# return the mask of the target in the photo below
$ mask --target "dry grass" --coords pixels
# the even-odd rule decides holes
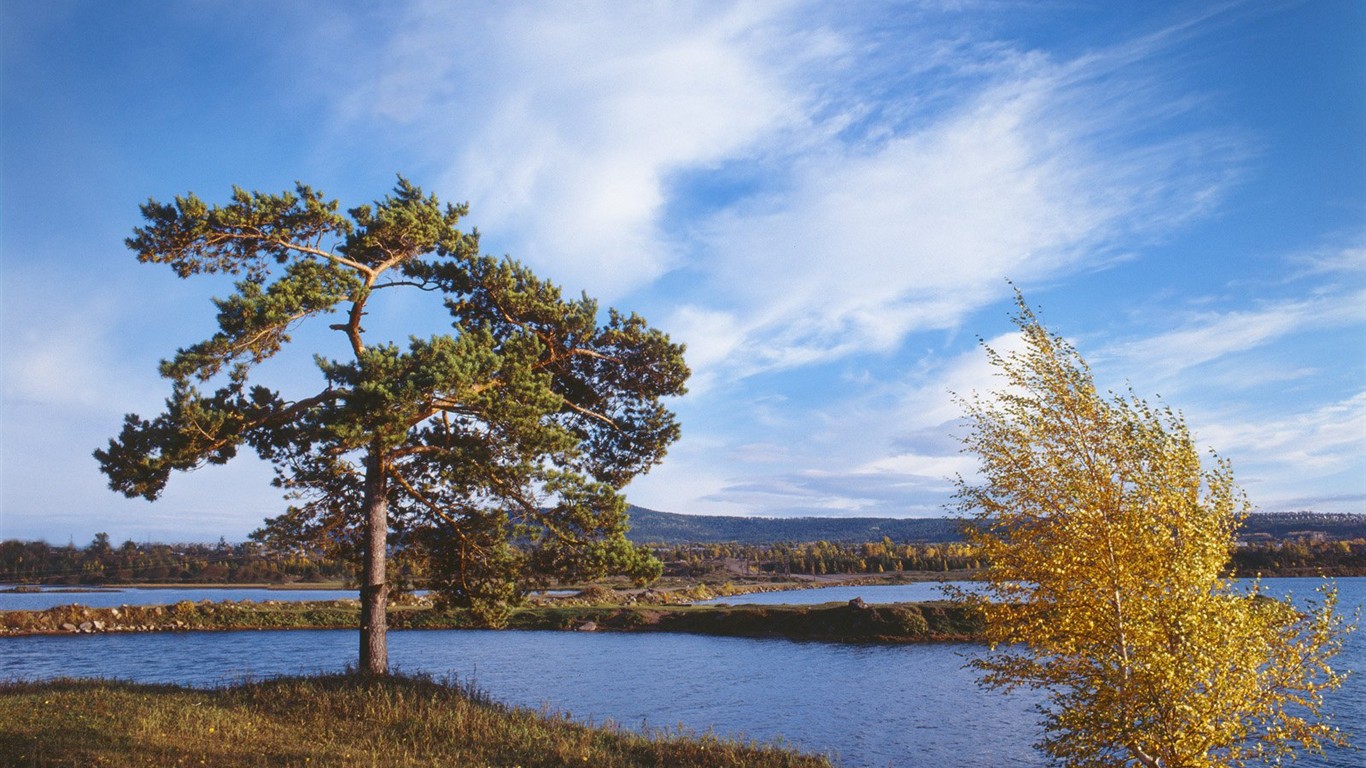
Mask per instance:
[[[613,727],[587,727],[559,716],[505,707],[453,685],[413,677],[369,678],[341,675],[273,680],[208,690],[90,680],[0,684],[0,765],[17,766],[487,766],[534,768],[557,766],[652,766],[800,768],[830,765],[826,760],[777,748],[701,736],[659,733],[644,735]]]

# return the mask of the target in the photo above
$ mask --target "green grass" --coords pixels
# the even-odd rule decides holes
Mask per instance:
[[[454,685],[410,677],[370,678],[341,675],[273,680],[214,689],[199,689],[90,680],[0,683],[0,765],[13,766],[497,766],[501,768],[662,766],[784,768],[829,767],[828,760],[775,747],[698,735],[657,732],[644,735],[616,727],[587,727],[562,716],[505,707]]]

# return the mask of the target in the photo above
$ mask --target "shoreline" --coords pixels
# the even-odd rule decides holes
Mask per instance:
[[[586,590],[602,589],[624,594],[656,593],[689,594],[702,590],[709,592],[712,598],[749,594],[834,587],[883,585],[974,580],[979,572],[975,570],[951,571],[901,571],[882,574],[833,574],[817,576],[795,575],[786,580],[754,579],[736,574],[738,578],[720,583],[665,578],[651,587],[619,589],[590,584],[553,585],[528,591],[528,596],[557,591],[582,592]],[[86,594],[115,593],[130,589],[165,590],[214,590],[257,589],[275,591],[358,591],[358,586],[340,581],[317,582],[245,582],[241,583],[161,582],[138,582],[79,585],[49,584],[38,582],[0,582],[0,594],[46,593],[51,594]],[[425,591],[424,586],[413,591]]]
[[[167,590],[184,589],[260,589],[278,591],[327,591],[357,589],[342,582],[275,583],[265,582],[243,583],[201,583],[185,582],[179,583],[160,582],[156,583],[127,583],[92,585],[6,584],[0,587],[0,594],[16,594],[40,592],[51,594],[113,593],[131,589]]]
[[[601,587],[581,584],[556,585],[529,591],[529,595],[560,590],[580,591],[596,589],[607,589],[623,594],[649,593],[691,594],[705,590],[711,594],[707,599],[748,594],[834,587],[891,585],[932,582],[976,581],[981,573],[981,569],[960,569],[948,571],[896,571],[879,574],[831,574],[814,576],[795,574],[781,580],[777,577],[766,578],[734,573],[732,579],[721,583],[665,577],[654,586],[641,589]],[[203,582],[139,582],[74,585],[36,582],[0,582],[0,594],[46,593],[51,594],[109,594],[131,589],[158,590],[217,590],[256,589],[272,591],[358,591],[358,586],[342,581],[321,581],[317,582],[245,582],[241,583]],[[1239,580],[1291,578],[1366,578],[1366,568],[1304,566],[1272,569],[1235,569],[1225,577]]]
[[[658,604],[528,605],[513,609],[504,628],[511,631],[668,632],[743,637],[882,644],[973,641],[982,629],[980,619],[966,607],[943,601],[911,603],[867,604],[857,600],[811,605],[662,605]],[[0,611],[0,644],[6,638],[52,635],[84,635],[216,631],[248,631],[310,629],[356,630],[359,625],[359,604],[354,600],[307,602],[183,602],[170,606],[125,606],[118,608],[90,608],[76,605],[58,606],[40,611]],[[395,606],[387,614],[391,630],[424,629],[436,630],[487,629],[463,609],[442,610],[421,606]]]

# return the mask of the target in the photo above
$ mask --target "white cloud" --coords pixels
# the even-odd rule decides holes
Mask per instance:
[[[722,437],[698,434],[697,430],[685,427],[683,438],[671,447],[666,461],[630,483],[624,492],[631,503],[648,508],[677,513],[744,516],[755,514],[755,509],[747,505],[722,498],[722,491],[735,482],[736,464],[732,444]]]
[[[270,486],[271,469],[246,451],[228,466],[202,469],[192,478],[175,477],[157,503],[127,499],[110,490],[91,453],[118,434],[122,415],[131,411],[150,416],[160,409],[171,387],[157,375],[156,359],[174,354],[176,344],[188,344],[202,323],[213,321],[206,302],[191,290],[167,292],[167,283],[151,277],[142,281],[126,280],[124,271],[111,269],[94,277],[48,266],[39,277],[31,268],[6,263],[6,285],[25,285],[25,291],[6,290],[0,320],[0,499],[0,536],[87,540],[97,531],[107,531],[118,541],[128,538],[168,540],[242,538],[267,516],[284,512],[280,491]],[[178,320],[170,336],[157,334],[181,302],[196,305],[195,320]],[[144,336],[156,336],[165,347],[149,352]]]
[[[944,114],[922,115],[922,122],[872,145],[831,142],[791,163],[789,189],[718,213],[702,226],[710,284],[719,305],[736,307],[747,336],[729,362],[739,375],[806,364],[860,352],[891,350],[914,331],[956,327],[968,313],[1004,296],[1006,276],[1025,284],[1108,263],[1119,237],[1159,237],[1216,199],[1243,155],[1237,140],[1190,132],[1158,142],[1145,141],[1128,120],[1149,105],[1141,96],[1131,103],[1120,96],[1128,82],[1114,82],[1103,58],[1051,65],[1034,57],[1003,55],[1015,65]]]
[[[103,346],[97,336],[82,324],[68,322],[67,327],[60,332],[49,335],[50,328],[40,336],[36,329],[26,329],[21,338],[8,342],[4,365],[8,370],[3,378],[3,398],[13,404],[60,404],[85,408],[103,406],[109,399],[105,377],[108,368],[98,362]]]
[[[1361,462],[1366,455],[1366,391],[1344,400],[1271,419],[1227,419],[1222,422],[1201,427],[1200,436],[1219,448],[1221,452],[1238,453],[1248,461],[1266,465],[1295,466],[1312,475],[1332,473]]]
[[[743,341],[745,332],[733,314],[725,311],[709,309],[687,304],[676,308],[663,320],[662,327],[668,328],[671,339],[686,344],[686,359],[693,373],[687,386],[694,397],[704,395],[716,382],[716,378],[723,364]]]
[[[29,276],[29,290],[6,292],[4,312],[0,315],[0,342],[4,363],[0,376],[0,397],[6,408],[50,408],[65,418],[115,417],[135,406],[158,404],[155,367],[136,371],[120,356],[128,347],[119,336],[121,315],[127,308],[108,292],[109,283],[96,287],[79,278],[46,277],[39,279],[27,275],[28,270],[6,265],[6,279],[18,282]]]
[[[1216,448],[1221,455],[1232,459],[1237,476],[1256,505],[1267,510],[1286,510],[1311,507],[1324,511],[1360,511],[1360,502],[1366,493],[1366,391],[1347,398],[1276,416],[1251,414],[1242,409],[1221,412],[1202,418],[1195,430],[1197,439]],[[1334,496],[1344,497],[1347,504],[1328,504]]]
[[[984,350],[975,346],[944,361],[925,356],[920,367],[892,386],[895,405],[891,412],[882,414],[882,418],[903,434],[926,433],[956,433],[955,425],[962,419],[962,407],[956,398],[971,398],[976,395],[988,400],[1002,387],[995,368],[990,362]],[[984,344],[1003,356],[1024,350],[1024,338],[1017,332],[1009,332],[984,340]]]
[[[677,499],[691,511],[774,509],[786,499],[807,509],[889,509],[896,488],[910,483],[922,496],[966,464],[947,441],[961,410],[948,393],[990,392],[997,384],[980,349],[949,357],[926,353],[889,381],[890,360],[916,331],[956,329],[974,312],[1007,296],[1006,276],[1026,286],[1104,267],[1212,209],[1236,178],[1253,145],[1234,126],[1201,126],[1200,101],[1171,84],[1171,48],[1199,33],[1203,15],[1148,35],[1060,58],[964,25],[971,13],[948,22],[920,7],[885,31],[877,19],[823,12],[817,4],[753,3],[657,6],[509,4],[473,11],[433,1],[412,3],[374,32],[384,43],[351,63],[344,119],[386,124],[430,161],[437,188],[469,199],[488,248],[511,253],[557,281],[607,299],[628,298],[689,347],[692,380],[684,438],[661,468],[632,486],[632,500]],[[1169,377],[1326,321],[1328,299],[1320,297],[1226,314],[1194,316],[1187,327],[1105,351],[1124,360],[1163,360]],[[878,372],[847,381],[818,404],[784,397],[808,386],[781,376],[828,373],[838,359]],[[734,176],[742,183],[699,199],[693,181],[724,187]],[[755,393],[745,382],[769,375],[773,390]],[[1018,342],[1013,333],[991,341],[1004,351]],[[688,213],[670,219],[685,194]]]
[[[414,2],[376,31],[386,42],[351,65],[342,120],[388,120],[410,142],[426,147],[441,188],[469,198],[490,249],[510,252],[575,292],[582,289],[609,301],[653,287],[694,352],[698,385],[865,352],[887,352],[916,330],[954,328],[970,312],[1004,296],[1007,275],[1023,284],[1109,263],[1120,235],[1159,236],[1216,202],[1247,151],[1237,130],[1159,130],[1194,106],[1163,84],[1169,47],[1193,33],[1199,19],[1061,60],[971,27],[973,13],[913,9],[907,16],[831,12],[809,3],[686,4],[624,8],[617,4],[510,4],[475,12],[437,2]],[[666,219],[684,180],[724,168],[737,170],[749,186],[731,200],[719,195],[682,219]],[[691,274],[690,288],[674,296],[655,283],[675,268]]]
[[[6,255],[5,294],[3,372],[5,508],[42,507],[55,487],[72,508],[112,509],[88,452],[116,431],[120,413],[157,411],[167,385],[155,377],[155,360],[212,331],[206,283],[124,276],[106,248],[127,232],[135,196],[178,190],[230,171],[252,178],[301,175],[354,203],[399,168],[446,199],[469,199],[489,251],[511,253],[548,278],[643,313],[689,346],[693,393],[678,404],[685,435],[663,466],[631,487],[633,501],[685,512],[938,512],[947,495],[943,476],[966,465],[953,440],[961,410],[947,393],[989,392],[998,385],[984,356],[962,337],[1003,327],[1009,277],[1091,327],[1070,327],[1103,383],[1130,377],[1140,393],[1178,394],[1197,432],[1230,455],[1276,498],[1353,497],[1361,447],[1360,361],[1349,358],[1365,313],[1363,233],[1354,221],[1268,278],[1233,253],[1256,235],[1219,242],[1225,227],[1261,226],[1310,240],[1318,216],[1274,219],[1317,204],[1332,222],[1360,202],[1341,190],[1285,201],[1285,162],[1259,164],[1237,206],[1220,205],[1259,149],[1284,159],[1277,141],[1302,134],[1245,107],[1264,95],[1229,79],[1229,31],[1249,45],[1275,27],[1241,23],[1263,12],[1239,5],[1124,14],[1122,24],[1081,29],[1068,8],[992,3],[823,4],[807,0],[629,5],[617,2],[452,4],[439,0],[410,0],[331,13],[220,14],[224,33],[248,34],[264,22],[297,42],[288,51],[214,59],[262,88],[252,104],[282,107],[263,124],[261,109],[222,111],[222,94],[203,93],[200,68],[110,79],[112,101],[204,94],[187,113],[215,116],[182,133],[220,150],[274,131],[267,167],[190,163],[159,141],[129,141],[99,120],[63,121],[52,105],[32,105],[44,123],[70,125],[111,164],[140,169],[133,197],[67,173],[90,193],[83,228],[56,227],[61,245]],[[278,502],[250,459],[172,488],[156,510],[213,509],[238,529]],[[400,299],[367,318],[374,331],[406,336],[419,309]],[[314,367],[281,357],[262,369],[271,380],[297,385]],[[1147,267],[1187,247],[1202,250],[1200,264],[1164,271]],[[167,47],[193,55],[204,21],[192,13],[191,33],[166,36]],[[37,150],[20,154],[42,178],[68,153]],[[1113,340],[1135,305],[1182,309],[1153,312]],[[1182,241],[1183,227],[1218,208],[1222,217]],[[72,73],[103,65],[73,49]],[[301,347],[342,342],[323,327]],[[130,520],[149,512],[118,500]],[[98,248],[88,223],[104,220]]]
[[[1191,369],[1265,346],[1294,335],[1316,330],[1348,327],[1366,322],[1366,290],[1322,292],[1308,297],[1297,297],[1266,303],[1254,309],[1199,313],[1185,317],[1182,327],[1152,336],[1109,346],[1098,357],[1115,361],[1120,369],[1133,373],[1141,371],[1147,387],[1178,385],[1185,389],[1200,380],[1185,376]],[[1284,378],[1286,373],[1263,361],[1264,372],[1253,374],[1242,382],[1246,385]]]
[[[1340,274],[1346,275],[1366,273],[1366,233],[1354,233],[1345,244],[1329,245],[1297,254],[1292,260],[1307,275],[1314,276]]]
[[[352,73],[362,80],[344,113],[352,120],[377,117],[400,123],[420,140],[449,152],[439,163],[439,187],[469,195],[476,221],[491,243],[538,267],[576,293],[579,289],[610,299],[653,280],[675,265],[674,247],[661,232],[661,219],[671,175],[741,155],[802,117],[800,98],[784,84],[782,59],[771,57],[773,47],[789,44],[771,36],[770,18],[785,10],[782,4],[627,6],[619,4],[509,4],[482,16],[442,2],[413,4],[372,64],[374,73]]]
[[[985,355],[977,348],[945,357],[929,352],[912,369],[888,378],[844,378],[846,383],[812,403],[798,403],[778,395],[757,398],[745,391],[719,390],[705,394],[698,413],[684,411],[684,437],[662,467],[631,486],[630,497],[634,503],[696,513],[727,514],[832,514],[886,516],[941,515],[952,494],[951,478],[959,473],[971,477],[976,461],[960,453],[956,433],[961,410],[950,393],[988,395],[997,384]],[[989,345],[1003,353],[1020,348],[1022,341],[1016,332],[989,339]]]
[[[955,455],[950,456],[917,454],[908,453],[880,458],[858,468],[858,473],[878,475],[928,479],[942,483],[945,478],[950,478],[960,475],[967,476],[972,474],[975,468],[975,460],[969,456]]]

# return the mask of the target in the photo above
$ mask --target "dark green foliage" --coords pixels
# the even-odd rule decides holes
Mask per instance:
[[[942,601],[918,603],[852,605],[845,603],[814,605],[747,605],[552,607],[529,607],[518,611],[510,618],[509,627],[520,629],[573,629],[592,622],[597,631],[674,632],[728,636],[856,643],[902,643],[975,640],[982,628],[981,619],[974,610]]]
[[[28,542],[13,540],[0,541],[0,583],[64,585],[86,585],[149,583],[196,583],[223,584],[341,581],[354,579],[354,565],[346,560],[326,557],[316,552],[270,552],[257,543],[180,544],[136,543],[130,540],[117,547],[110,546],[107,535],[101,533],[86,547],[65,546],[55,547],[42,541]]]
[[[934,544],[895,544],[887,537],[881,541],[853,544],[822,541],[802,543],[750,544],[722,543],[694,544],[655,548],[656,555],[667,562],[666,575],[699,578],[726,574],[739,560],[744,574],[775,579],[786,577],[830,575],[866,575],[912,571],[942,573],[975,569],[981,566],[980,558],[971,547],[962,543]]]
[[[365,560],[363,597],[383,601],[385,552],[393,546],[454,604],[484,604],[493,619],[537,573],[591,578],[614,571],[649,580],[659,568],[646,551],[628,544],[620,486],[661,460],[679,427],[660,399],[682,394],[688,374],[681,347],[637,317],[609,310],[603,323],[596,303],[585,297],[574,301],[512,260],[479,254],[477,233],[457,229],[466,207],[444,205],[401,178],[390,196],[339,214],[339,205],[301,183],[293,193],[271,195],[235,189],[228,205],[211,206],[192,195],[142,206],[146,222],[127,242],[141,261],[169,264],[182,278],[207,272],[241,275],[234,294],[217,302],[219,331],[162,363],[161,372],[173,385],[165,412],[150,420],[130,413],[119,436],[95,454],[115,491],[156,500],[173,471],[225,463],[244,445],[277,467],[277,484],[299,502],[255,535],[275,548],[307,547]],[[285,394],[251,380],[258,365],[285,350],[293,327],[321,315],[340,315],[331,327],[344,335],[351,354],[344,359],[313,357],[322,379],[313,393]],[[450,331],[395,340],[370,340],[361,322],[380,293],[397,289],[440,302],[450,312]],[[388,528],[388,545],[375,545],[366,531]]]

